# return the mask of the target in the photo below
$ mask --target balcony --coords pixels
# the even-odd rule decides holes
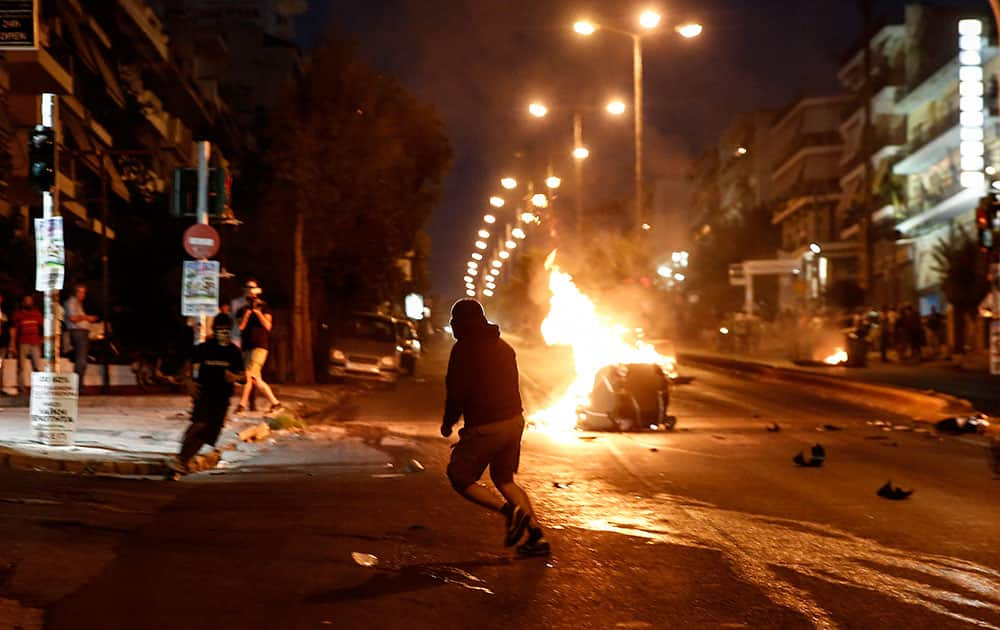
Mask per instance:
[[[841,192],[839,179],[825,179],[823,180],[807,180],[798,182],[785,192],[773,205],[777,208],[772,217],[772,225],[779,224],[800,209],[811,204],[831,202],[835,202],[840,198]]]
[[[893,169],[893,173],[897,175],[917,174],[946,158],[949,152],[957,148],[960,140],[959,127],[959,109],[949,110],[944,116],[913,128],[910,132],[910,138],[904,150],[906,157],[898,162]]]
[[[74,90],[73,71],[73,54],[69,45],[62,39],[50,34],[40,42],[41,46],[35,50],[11,50],[5,52],[4,66],[10,77],[10,83],[14,92],[21,94],[38,94],[43,93],[72,94]]]
[[[775,178],[796,159],[810,150],[815,151],[838,150],[842,148],[843,140],[839,131],[832,131],[808,133],[798,135],[778,154],[778,158],[775,162],[776,168],[774,174]]]

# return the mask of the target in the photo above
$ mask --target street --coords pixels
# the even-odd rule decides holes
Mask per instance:
[[[672,412],[678,417],[677,431],[634,434],[526,433],[519,479],[532,497],[554,548],[551,558],[520,559],[502,547],[502,520],[466,503],[451,490],[443,471],[450,451],[438,432],[447,348],[439,342],[416,373],[392,391],[362,387],[303,435],[285,436],[251,462],[192,476],[176,483],[7,471],[0,478],[0,597],[45,612],[45,628],[642,628],[930,628],[1000,628],[1000,501],[981,446],[969,440],[903,429],[908,420],[843,402],[830,391],[805,391],[801,385],[684,368],[694,382],[673,388]],[[530,411],[564,388],[563,352],[517,343],[526,408]],[[791,457],[817,443],[825,447],[828,459],[821,468],[797,468]],[[876,497],[876,489],[888,480],[916,493],[899,502]],[[378,564],[366,567],[352,559],[352,552],[375,555]],[[893,431],[869,424],[876,419],[901,428]]]

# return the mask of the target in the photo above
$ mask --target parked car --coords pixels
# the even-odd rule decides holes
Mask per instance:
[[[399,342],[396,321],[390,317],[372,313],[359,313],[353,315],[344,321],[336,328],[329,350],[328,374],[334,378],[353,378],[371,380],[392,384],[398,381],[403,350]]]
[[[577,428],[588,430],[634,431],[648,429],[673,429],[677,419],[667,413],[670,395],[670,382],[660,365],[652,363],[606,365],[596,375],[589,403],[577,410]]]
[[[415,324],[411,321],[407,319],[396,319],[396,328],[399,345],[402,349],[400,365],[402,370],[412,376],[416,371],[419,356],[422,351],[422,345]]]

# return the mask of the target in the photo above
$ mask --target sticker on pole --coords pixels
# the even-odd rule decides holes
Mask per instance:
[[[186,317],[190,316],[213,315],[218,312],[219,298],[219,281],[220,263],[216,261],[192,261],[184,261],[182,284],[182,315]]]
[[[38,440],[47,446],[68,446],[72,444],[78,415],[78,374],[72,373],[33,372],[32,377],[32,388],[30,398],[30,414],[32,430]]]
[[[61,217],[35,219],[36,251],[36,291],[62,290],[64,285],[65,271],[65,246],[63,228],[63,222]]]

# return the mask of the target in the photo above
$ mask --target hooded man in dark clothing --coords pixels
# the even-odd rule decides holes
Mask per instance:
[[[464,427],[459,431],[460,441],[454,445],[447,473],[452,485],[464,498],[487,509],[504,515],[506,522],[505,547],[515,546],[527,530],[529,539],[516,549],[523,555],[547,555],[550,551],[527,495],[513,480],[519,463],[521,441],[524,425],[515,352],[500,336],[499,326],[487,322],[482,306],[476,300],[462,299],[452,307],[451,328],[457,341],[451,351],[446,379],[447,397],[441,432],[444,437],[450,437],[455,424],[464,416]],[[506,501],[501,500],[478,481],[488,466],[492,482]]]

